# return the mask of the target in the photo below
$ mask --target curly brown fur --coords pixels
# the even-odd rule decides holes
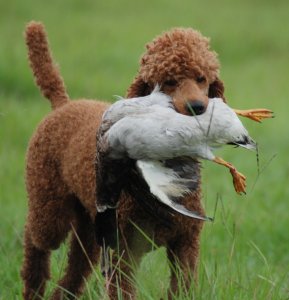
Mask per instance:
[[[30,65],[33,71],[36,82],[45,97],[51,101],[52,108],[54,109],[61,106],[69,101],[68,95],[67,95],[64,83],[61,77],[57,67],[54,63],[50,52],[48,43],[44,27],[41,23],[34,22],[30,22],[26,30],[26,43],[28,50],[29,59]]]
[[[159,84],[164,92],[173,98],[176,109],[183,114],[191,114],[191,110],[188,110],[187,104],[190,103],[193,107],[196,103],[204,105],[200,113],[204,112],[208,103],[208,96],[213,97],[223,97],[224,90],[222,81],[219,78],[219,64],[216,53],[210,50],[209,43],[209,39],[204,37],[197,31],[187,28],[175,28],[157,37],[150,43],[146,45],[147,50],[141,58],[139,71],[128,91],[127,96],[130,97],[143,96],[149,94],[157,83]]]
[[[68,265],[64,277],[58,282],[59,288],[54,291],[52,299],[62,299],[66,289],[77,296],[82,292],[84,281],[91,272],[91,264],[97,263],[99,250],[94,234],[93,221],[96,215],[95,202],[97,191],[95,168],[96,134],[100,125],[103,112],[108,108],[108,104],[92,100],[69,101],[62,79],[51,57],[44,29],[40,23],[32,22],[26,27],[26,37],[29,53],[29,58],[37,83],[45,97],[49,99],[54,110],[40,123],[29,144],[26,161],[26,183],[29,200],[29,209],[25,228],[24,259],[21,275],[24,282],[23,299],[42,299],[45,289],[45,284],[49,277],[49,257],[52,249],[57,249],[71,231],[72,239],[70,246]],[[168,257],[173,265],[177,260],[183,268],[186,287],[190,286],[189,273],[196,271],[199,248],[199,239],[202,222],[176,214],[170,215],[164,207],[157,207],[155,212],[166,217],[169,224],[149,213],[140,204],[143,191],[136,190],[136,175],[133,169],[127,179],[132,181],[131,188],[122,192],[118,209],[119,237],[119,253],[122,258],[118,264],[119,257],[116,252],[112,258],[122,271],[113,273],[109,291],[111,299],[117,299],[117,284],[121,287],[124,299],[132,299],[136,296],[134,287],[123,273],[130,275],[133,271],[130,263],[137,264],[144,253],[151,249],[151,245],[138,230],[138,226],[159,245],[167,247]],[[173,95],[176,107],[180,112],[188,113],[183,106],[186,100],[200,100],[204,103],[208,93],[214,93],[213,83],[218,80],[218,63],[214,53],[208,51],[208,41],[195,31],[188,29],[176,29],[157,38],[148,48],[147,52],[143,57],[139,74],[127,93],[131,96],[140,96],[148,93],[156,83],[161,84],[165,92]],[[200,177],[199,164],[196,162],[196,174],[199,179],[197,187],[190,196],[183,199],[183,203],[190,209],[204,214],[200,201]],[[173,271],[171,282],[172,294],[178,289],[176,275]],[[205,86],[194,82],[199,75],[206,77]],[[166,80],[177,80],[176,86],[166,85]],[[198,97],[195,99],[190,87],[195,87]],[[141,197],[139,203],[131,194]],[[73,296],[66,294],[68,298]]]

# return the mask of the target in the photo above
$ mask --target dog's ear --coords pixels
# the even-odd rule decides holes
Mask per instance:
[[[224,90],[225,90],[223,81],[221,81],[218,77],[214,82],[210,84],[209,89],[209,94],[208,92],[209,98],[222,98],[226,103],[226,100],[224,94]]]
[[[129,98],[145,96],[150,94],[152,90],[148,83],[144,82],[142,78],[138,75],[130,86],[127,91],[127,93],[126,97]]]

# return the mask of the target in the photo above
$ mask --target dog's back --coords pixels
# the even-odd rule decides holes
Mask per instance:
[[[35,188],[44,195],[51,197],[52,190],[58,191],[57,199],[69,193],[74,193],[80,199],[94,212],[95,179],[93,163],[86,166],[80,165],[85,161],[95,162],[96,140],[96,133],[100,123],[103,113],[109,105],[103,102],[85,100],[75,101],[70,101],[69,97],[65,89],[65,85],[57,67],[52,58],[46,33],[43,24],[32,21],[26,26],[25,36],[28,52],[29,60],[36,82],[42,93],[50,102],[53,110],[40,124],[30,142],[27,157],[27,164],[26,181],[28,193],[32,195],[32,183],[34,178],[45,177],[49,182],[49,191],[39,184]],[[33,201],[40,201],[43,197],[33,197],[28,200]]]

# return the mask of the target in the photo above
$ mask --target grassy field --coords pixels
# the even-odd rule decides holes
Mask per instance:
[[[226,95],[232,107],[241,108],[265,107],[274,110],[277,118],[258,124],[243,120],[252,136],[259,142],[260,170],[259,176],[255,154],[239,150],[227,149],[222,151],[222,155],[248,177],[248,192],[246,196],[238,196],[234,193],[229,173],[223,168],[204,162],[203,175],[203,201],[208,215],[213,215],[217,198],[219,199],[214,223],[206,224],[202,236],[199,285],[188,296],[182,295],[179,299],[289,299],[289,222],[288,211],[289,183],[289,163],[288,159],[289,137],[287,123],[289,84],[289,3],[284,0],[248,1],[197,1],[149,0],[140,2],[129,0],[92,1],[68,0],[58,1],[14,0],[0,3],[0,299],[21,299],[21,283],[19,273],[22,257],[22,236],[27,204],[24,182],[25,151],[29,138],[37,124],[49,110],[49,103],[42,99],[34,84],[27,62],[25,47],[22,34],[26,23],[31,19],[43,21],[47,28],[55,57],[61,66],[61,70],[71,97],[76,98],[81,97],[113,100],[113,95],[123,95],[137,71],[139,58],[144,49],[145,44],[162,31],[175,26],[192,27],[211,37],[212,47],[218,52],[222,65],[221,76],[226,85]],[[169,271],[162,248],[145,257],[136,278],[140,299],[158,299],[165,296],[169,278]],[[97,268],[83,299],[98,299],[103,292],[102,282]],[[61,275],[66,248],[62,248],[53,255],[53,282]]]

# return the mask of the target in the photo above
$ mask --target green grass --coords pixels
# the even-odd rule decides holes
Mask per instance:
[[[55,58],[60,64],[62,73],[71,96],[112,100],[114,94],[123,95],[137,71],[139,58],[144,49],[145,44],[162,31],[175,26],[190,26],[198,29],[204,34],[211,37],[213,48],[218,52],[222,65],[221,75],[226,84],[226,95],[232,107],[241,108],[266,107],[274,110],[277,117],[260,125],[244,120],[253,137],[260,143],[260,167],[263,171],[257,179],[256,156],[252,153],[240,150],[226,149],[220,152],[222,156],[233,163],[248,179],[248,195],[240,197],[234,193],[229,173],[223,168],[204,162],[203,175],[203,201],[208,215],[213,215],[217,197],[219,199],[214,223],[207,223],[202,234],[199,283],[188,295],[181,295],[179,299],[288,299],[289,289],[289,245],[288,230],[289,226],[288,209],[289,186],[288,135],[287,115],[288,111],[289,80],[289,4],[286,0],[248,1],[195,1],[151,0],[139,2],[126,0],[96,1],[88,0],[58,1],[14,0],[0,3],[0,299],[21,299],[21,283],[19,273],[22,257],[22,236],[27,204],[23,177],[26,145],[36,125],[49,110],[49,104],[39,96],[28,67],[22,33],[26,22],[33,19],[43,21],[47,28]],[[166,263],[164,249],[158,249],[144,258],[136,277],[140,299],[158,299],[165,296],[169,281],[169,269]],[[98,299],[103,292],[103,287],[98,268],[87,285],[87,291],[83,299]],[[63,270],[66,246],[53,255],[53,278],[55,283]],[[53,282],[49,287],[50,292],[53,287]]]

